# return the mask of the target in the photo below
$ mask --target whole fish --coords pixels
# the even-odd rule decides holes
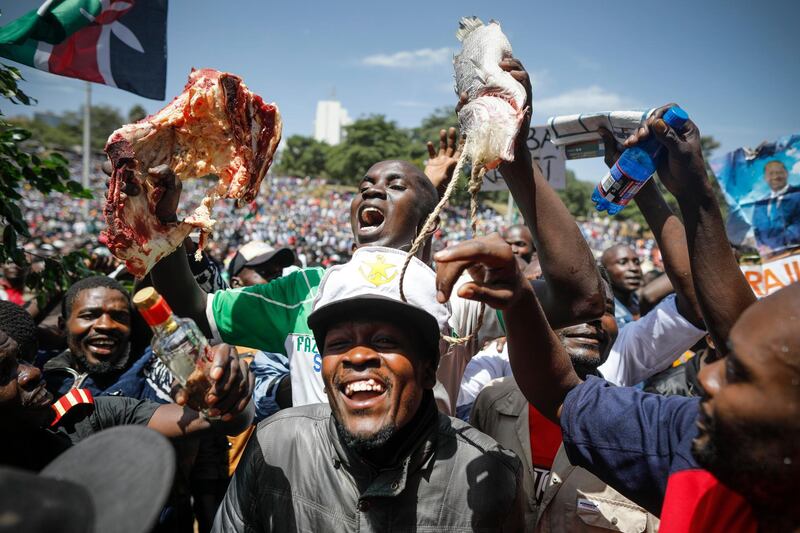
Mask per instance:
[[[458,113],[461,132],[467,139],[464,150],[473,164],[481,165],[488,169],[494,168],[502,161],[514,161],[514,143],[526,111],[527,113],[525,88],[507,72],[498,67],[501,60],[513,57],[510,43],[502,31],[499,23],[493,20],[486,26],[478,17],[465,17],[460,20],[456,36],[462,43],[462,50],[454,59],[456,94],[467,93],[468,101]]]

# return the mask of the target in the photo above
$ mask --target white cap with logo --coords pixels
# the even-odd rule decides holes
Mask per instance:
[[[308,325],[314,331],[318,346],[323,347],[326,330],[335,323],[356,315],[378,316],[378,312],[385,310],[399,325],[412,327],[427,341],[438,344],[439,334],[446,328],[450,314],[449,305],[441,304],[436,300],[436,275],[432,269],[414,256],[406,271],[403,289],[406,299],[405,303],[400,296],[400,272],[406,257],[406,252],[386,247],[363,247],[357,249],[349,262],[329,268],[324,276],[313,304],[313,312],[308,318]]]

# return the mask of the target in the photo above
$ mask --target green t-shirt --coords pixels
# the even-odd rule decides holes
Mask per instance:
[[[311,312],[312,304],[324,274],[324,269],[316,267],[302,269],[265,284],[221,291],[209,295],[207,315],[215,340],[284,355],[289,359],[293,406],[298,406],[313,403],[328,403],[321,376],[321,357],[312,333],[307,324],[307,317]]]

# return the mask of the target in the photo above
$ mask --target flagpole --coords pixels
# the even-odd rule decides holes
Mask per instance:
[[[90,124],[91,110],[91,84],[87,80],[86,85],[83,124],[83,157],[82,180],[82,186],[87,189],[89,185],[90,150],[90,134],[91,128]],[[84,199],[83,206],[83,213],[84,217],[88,216],[88,201]]]

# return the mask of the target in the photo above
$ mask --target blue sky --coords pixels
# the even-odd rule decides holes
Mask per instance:
[[[712,135],[723,144],[717,154],[800,131],[800,108],[795,95],[800,84],[799,46],[795,34],[800,15],[800,2],[794,1],[717,1],[540,1],[378,2],[374,1],[302,2],[172,0],[169,7],[167,99],[180,92],[191,67],[211,67],[240,74],[251,89],[279,105],[284,121],[285,134],[311,134],[316,102],[330,97],[333,91],[353,118],[380,113],[406,127],[414,126],[436,107],[454,105],[451,58],[459,45],[454,35],[458,19],[467,14],[500,21],[516,52],[534,78],[534,123],[541,124],[551,115],[616,109],[647,108],[675,100],[687,110],[704,134]],[[28,81],[22,87],[40,103],[32,109],[3,107],[6,115],[44,111],[76,110],[84,100],[83,82],[22,68]],[[108,87],[93,84],[93,102],[114,105],[126,112],[135,103],[155,112],[166,103],[145,99]],[[0,0],[1,25],[40,5],[40,0]],[[605,170],[599,159],[569,164],[581,179],[596,181]]]

